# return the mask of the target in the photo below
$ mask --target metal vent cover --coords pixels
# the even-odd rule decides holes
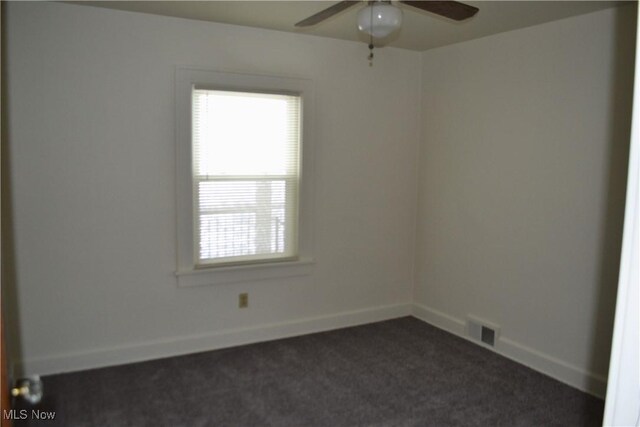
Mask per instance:
[[[470,315],[467,318],[467,322],[466,326],[467,334],[471,339],[489,346],[494,347],[497,341],[499,335],[500,327],[492,323]]]

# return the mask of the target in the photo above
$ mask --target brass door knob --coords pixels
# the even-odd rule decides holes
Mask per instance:
[[[35,376],[28,378],[17,379],[15,387],[11,389],[11,396],[22,398],[31,404],[36,404],[41,401],[43,393],[43,388],[41,379],[37,376]]]

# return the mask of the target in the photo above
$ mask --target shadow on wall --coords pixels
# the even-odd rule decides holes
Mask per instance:
[[[616,8],[616,32],[614,41],[613,78],[610,95],[611,115],[609,134],[610,142],[607,163],[608,170],[606,187],[607,191],[604,219],[599,230],[602,238],[600,249],[598,272],[599,281],[597,302],[593,309],[596,315],[590,329],[592,333],[592,343],[589,364],[589,371],[600,372],[602,366],[608,366],[613,328],[623,229],[630,139],[635,51],[636,12],[637,4]]]
[[[8,123],[9,113],[7,107],[8,103],[6,53],[7,42],[6,37],[6,2],[2,2],[1,31],[1,50],[2,54],[1,63],[1,91],[2,95],[1,116],[1,200],[1,249],[2,253],[1,262],[1,281],[2,285],[1,294],[2,313],[4,324],[7,355],[8,361],[7,368],[10,382],[22,374],[14,371],[16,362],[21,360],[22,353],[20,339],[19,315],[18,310],[18,297],[16,283],[12,202],[8,136]]]

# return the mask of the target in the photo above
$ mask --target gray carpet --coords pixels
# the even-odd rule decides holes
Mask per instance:
[[[385,426],[601,426],[603,407],[602,401],[411,317],[362,326],[234,348],[102,369],[43,377],[46,397],[38,409],[57,411],[56,422],[19,422],[14,425],[106,426]]]

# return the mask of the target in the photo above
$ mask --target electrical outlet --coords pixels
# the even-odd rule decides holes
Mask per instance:
[[[240,293],[239,296],[239,308],[247,308],[249,304],[249,298],[248,293]]]

